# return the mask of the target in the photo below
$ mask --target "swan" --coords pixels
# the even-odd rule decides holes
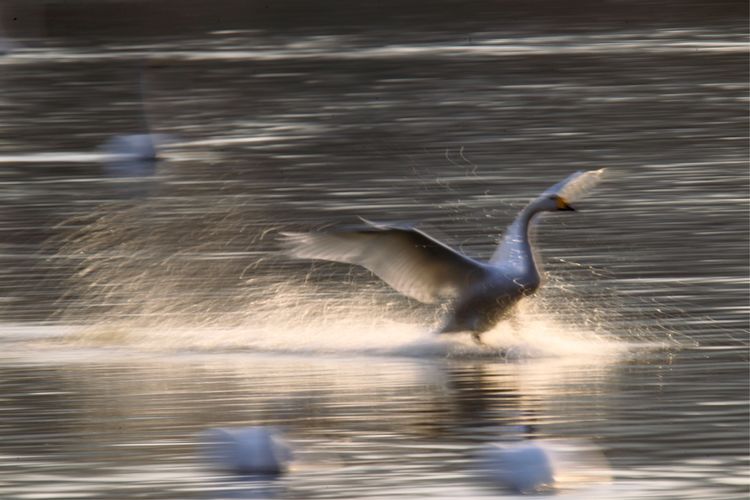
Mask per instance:
[[[544,493],[588,487],[598,484],[608,484],[611,480],[611,468],[604,454],[598,446],[591,441],[584,438],[550,438],[546,439],[523,439],[507,440],[489,443],[481,448],[475,457],[474,465],[481,478],[487,482],[521,494]]]
[[[218,469],[240,474],[279,475],[287,471],[293,458],[292,448],[275,428],[264,426],[253,427],[213,428],[203,433],[201,439],[204,456],[212,466]]]
[[[481,343],[481,334],[489,330],[502,320],[511,317],[515,306],[522,298],[532,295],[541,285],[542,277],[535,261],[534,249],[529,239],[529,230],[538,215],[544,212],[572,212],[576,210],[568,203],[599,182],[605,169],[575,172],[545,191],[526,206],[507,229],[497,249],[487,263],[473,259],[449,247],[410,225],[377,223],[363,219],[364,226],[327,232],[281,232],[282,241],[292,258],[315,259],[347,263],[365,267],[400,293],[425,303],[448,303],[448,312],[435,334],[469,332],[477,343]]]
[[[148,68],[144,66],[140,69],[137,88],[138,92],[140,123],[142,133],[113,136],[99,148],[104,153],[106,174],[116,178],[137,177],[148,177],[156,174],[157,162],[163,158],[162,147],[173,141],[169,135],[154,132],[147,106],[146,72]]]

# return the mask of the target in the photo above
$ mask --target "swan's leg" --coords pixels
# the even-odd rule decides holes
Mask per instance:
[[[482,329],[477,317],[471,319],[470,324],[459,323],[455,317],[456,316],[449,316],[444,321],[442,325],[435,331],[432,333],[441,335],[442,334],[470,333],[473,341],[477,344],[482,346],[486,345],[481,338],[481,334],[487,329]]]

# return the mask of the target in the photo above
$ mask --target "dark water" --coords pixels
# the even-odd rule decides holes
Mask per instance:
[[[576,441],[597,449],[599,481],[579,480],[555,492],[568,498],[748,498],[748,56],[745,4],[615,2],[567,10],[551,4],[494,3],[406,5],[400,15],[325,3],[323,11],[218,2],[214,9],[184,8],[171,24],[169,9],[138,2],[37,4],[3,3],[0,21],[12,38],[0,60],[0,401],[0,497],[5,498],[477,498],[515,495],[479,477],[476,457],[485,444],[527,438]],[[365,272],[338,265],[290,261],[278,253],[277,231],[308,229],[357,219],[408,220],[475,256],[490,256],[497,237],[525,202],[573,171],[605,167],[609,175],[581,203],[573,216],[549,216],[539,227],[538,244],[549,280],[540,295],[525,306],[519,329],[502,324],[488,336],[489,347],[473,346],[467,339],[435,339],[428,333],[439,312],[398,296]],[[297,452],[291,472],[277,479],[251,480],[210,469],[198,451],[200,433],[215,426],[278,425]],[[151,176],[127,177],[100,146],[116,135],[143,133],[146,127],[172,138]]]

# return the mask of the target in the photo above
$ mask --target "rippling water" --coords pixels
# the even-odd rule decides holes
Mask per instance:
[[[375,21],[351,28],[195,29],[178,35],[142,36],[137,27],[101,34],[18,38],[0,58],[0,321],[0,490],[3,498],[478,498],[516,495],[481,476],[477,462],[486,444],[541,440],[584,443],[597,450],[596,480],[578,478],[554,494],[570,498],[747,498],[748,492],[748,141],[747,19],[668,20],[667,3],[648,21],[575,25],[548,13],[543,24],[505,24],[466,13],[471,22],[429,19],[406,30],[380,29]],[[407,220],[474,256],[488,257],[502,231],[525,202],[574,170],[608,167],[608,178],[580,203],[577,214],[545,218],[537,238],[548,277],[545,289],[524,305],[519,326],[500,324],[480,347],[461,337],[435,339],[429,332],[440,312],[401,297],[364,271],[336,264],[291,261],[278,253],[277,233],[357,220]],[[210,428],[269,424],[280,428],[297,453],[288,475],[257,480],[212,470],[199,453],[200,434]],[[102,145],[119,134],[142,134],[147,126],[167,139],[155,168],[121,161]]]

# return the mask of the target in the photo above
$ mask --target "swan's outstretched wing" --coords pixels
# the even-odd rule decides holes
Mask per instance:
[[[456,296],[483,276],[486,271],[483,265],[457,252],[413,227],[386,225],[366,221],[367,225],[351,229],[328,232],[296,233],[281,233],[293,257],[335,261],[363,266],[375,274],[399,292],[422,302],[430,303]]]
[[[572,174],[560,182],[543,192],[541,196],[558,195],[568,202],[574,201],[582,196],[599,182],[605,173],[605,168],[597,170],[585,171],[578,171]]]

